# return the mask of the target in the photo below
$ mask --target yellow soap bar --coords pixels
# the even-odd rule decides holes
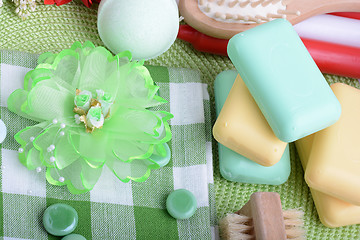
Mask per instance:
[[[288,143],[283,142],[276,137],[257,105],[240,76],[238,75],[222,109],[217,119],[213,128],[213,133],[214,137],[217,141],[230,149],[259,164],[265,166],[271,166],[277,163],[281,158]]]
[[[335,124],[317,133],[314,139],[312,149],[305,173],[305,179],[310,187],[319,191],[350,203],[356,205],[360,205],[360,113],[360,90],[345,84],[337,83],[330,86],[341,104],[342,112],[340,118]]]
[[[339,227],[356,224],[360,224],[360,206],[354,205],[336,198],[310,188],[311,193],[319,216],[320,220],[325,226],[334,228],[335,227]],[[313,140],[316,133],[296,141],[295,144],[304,170],[306,169],[309,157],[311,152]]]

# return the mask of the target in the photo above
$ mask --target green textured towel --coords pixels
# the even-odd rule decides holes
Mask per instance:
[[[63,49],[70,47],[73,42],[89,40],[98,45],[103,45],[97,33],[96,22],[96,5],[91,9],[87,9],[79,0],[60,7],[40,5],[27,21],[22,21],[13,13],[15,8],[8,0],[1,9],[0,22],[0,49],[9,49],[37,53],[48,51],[58,52]],[[214,166],[214,176],[218,219],[222,217],[227,213],[238,210],[249,198],[254,191],[275,191],[280,193],[282,202],[284,208],[296,208],[301,207],[305,212],[305,224],[308,239],[360,239],[360,226],[356,225],[333,229],[324,227],[320,222],[309,190],[303,178],[303,173],[294,145],[291,143],[291,151],[292,171],[288,182],[280,186],[274,186],[234,183],[227,181],[220,176],[218,165],[216,144],[213,144]],[[224,70],[234,68],[228,58],[214,55],[197,52],[187,43],[177,40],[175,44],[165,53],[157,58],[147,62],[148,64],[175,67],[181,67],[197,69],[202,73],[202,82],[209,84],[212,122],[215,122],[215,111],[213,89],[213,82],[217,74]],[[357,80],[330,75],[326,75],[327,82],[344,82],[355,87],[360,88]]]

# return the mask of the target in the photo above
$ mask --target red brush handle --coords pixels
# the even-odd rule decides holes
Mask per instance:
[[[227,48],[228,40],[224,39],[220,39],[209,36],[206,35],[196,30],[188,25],[180,25],[178,35],[177,37],[192,44],[193,47],[197,50],[203,52],[211,53],[219,55],[227,56]]]
[[[331,43],[308,39],[301,39],[309,52],[319,68],[322,72],[332,74],[355,78],[360,78],[360,48],[353,47]]]
[[[322,72],[332,74],[355,78],[360,78],[360,48],[351,47],[337,44],[301,38],[307,49],[317,65]],[[178,38],[191,43],[196,50],[204,52],[227,56],[227,48],[228,40],[214,38],[201,33],[187,25],[180,25],[178,36]]]
[[[331,13],[331,15],[339,16],[344,17],[356,19],[360,20],[360,12],[338,12],[334,13]]]
[[[65,4],[66,4],[72,1],[73,0],[44,0],[44,4],[47,5],[51,5],[56,4],[58,6]],[[83,0],[81,1],[85,4],[84,5],[90,8],[93,3],[93,0]],[[99,3],[100,3],[101,0],[94,0]]]
[[[51,5],[56,4],[58,6],[69,3],[69,2],[73,0],[44,0],[44,4],[47,5]]]

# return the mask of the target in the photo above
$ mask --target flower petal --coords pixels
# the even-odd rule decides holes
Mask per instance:
[[[106,82],[110,76],[116,79],[117,74],[118,64],[117,59],[113,57],[111,53],[104,48],[99,47],[92,50],[89,54],[84,60],[80,61],[81,73],[78,85],[78,88],[82,90],[87,90],[95,93],[97,89],[102,89],[108,92],[113,95],[114,89],[117,90],[119,82],[111,81],[111,84],[106,84]],[[113,61],[109,61],[110,58]]]
[[[125,162],[130,162],[134,160],[135,159],[147,159],[152,155],[154,150],[154,146],[150,144],[137,141],[122,140],[118,140],[113,142],[112,146],[111,146],[113,150],[112,151],[113,155],[118,159]]]
[[[42,164],[40,156],[40,152],[36,149],[34,147],[33,142],[39,134],[43,131],[44,127],[46,127],[47,123],[43,121],[43,123],[28,127],[18,132],[14,137],[17,142],[21,145],[20,149],[22,150],[19,154],[19,158],[21,163],[29,169],[34,169],[37,167],[41,166]]]
[[[8,108],[10,111],[15,113],[25,118],[26,118],[39,122],[43,120],[35,116],[32,116],[27,114],[21,110],[22,105],[27,101],[28,96],[28,92],[22,89],[17,89],[8,97],[7,102]]]
[[[32,91],[31,90],[37,83],[42,81],[43,80],[50,79],[51,75],[51,71],[48,69],[38,68],[33,70],[32,70],[27,73],[24,78],[24,89],[28,91]]]
[[[69,50],[68,52],[63,52],[59,54],[56,58],[54,62],[52,71],[52,75],[56,77],[55,81],[57,81],[61,80],[70,86],[72,86],[71,91],[75,90],[79,83],[80,73],[79,58],[78,54],[74,52]],[[58,83],[64,87],[64,83]]]
[[[148,70],[143,66],[139,63],[133,62],[129,64],[130,70],[128,71],[123,71],[118,80],[120,83],[121,88],[118,89],[117,97],[115,101],[119,104],[126,107],[131,108],[146,108],[156,106],[160,104],[167,102],[159,96],[155,95],[159,88],[159,87],[155,85]]]
[[[92,133],[88,133],[83,129],[79,129],[69,133],[69,139],[70,143],[73,147],[79,154],[83,158],[88,160],[92,162],[92,165],[96,163],[102,164],[106,159],[107,155],[111,154],[111,141],[109,141],[109,136],[98,130],[97,130]]]
[[[101,130],[111,135],[112,138],[120,140],[121,139],[134,140],[151,143],[157,143],[171,140],[171,132],[167,121],[174,116],[166,112],[160,112],[152,111],[145,109],[141,110],[129,109],[113,106],[116,108],[111,113],[111,118],[106,122]]]
[[[51,120],[55,118],[59,118],[73,116],[74,97],[74,93],[70,92],[58,85],[52,80],[43,80],[34,87],[29,93],[27,97],[27,101],[22,105],[21,110],[25,113],[32,117],[45,120]]]
[[[79,194],[87,192],[91,190],[94,186],[98,180],[102,172],[102,168],[92,168],[85,163],[87,162],[82,159],[74,162],[67,167],[61,170],[54,168],[47,168],[46,177],[49,183],[60,186],[66,185],[70,192],[74,194]]]
[[[69,135],[70,134],[65,131],[64,130],[64,135],[58,137],[58,141],[55,144],[54,156],[56,169],[57,168],[61,170],[68,167],[70,165],[74,162],[82,158],[80,154],[75,150],[69,141]]]
[[[120,180],[124,182],[128,182],[130,180],[141,182],[145,181],[150,175],[152,169],[156,169],[159,168],[159,165],[149,160],[145,159],[137,159],[130,162],[126,162],[116,159],[109,159],[106,163],[106,164]]]

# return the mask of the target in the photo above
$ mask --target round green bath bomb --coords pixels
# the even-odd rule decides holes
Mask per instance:
[[[178,189],[169,194],[169,195],[166,202],[166,206],[167,210],[171,216],[177,219],[187,219],[194,215],[195,212],[197,208],[197,202],[195,197],[192,192],[189,191],[185,189]]]
[[[175,0],[102,0],[99,6],[98,13],[98,22],[97,22],[99,34],[106,47],[116,54],[122,51],[129,50],[132,54],[134,60],[146,60],[157,57],[169,49],[175,40],[177,36],[179,28],[179,17],[178,8]]]
[[[78,224],[78,215],[75,209],[67,204],[58,203],[50,206],[45,210],[43,217],[43,224],[47,232],[55,236],[64,236],[69,234],[74,231]]]

